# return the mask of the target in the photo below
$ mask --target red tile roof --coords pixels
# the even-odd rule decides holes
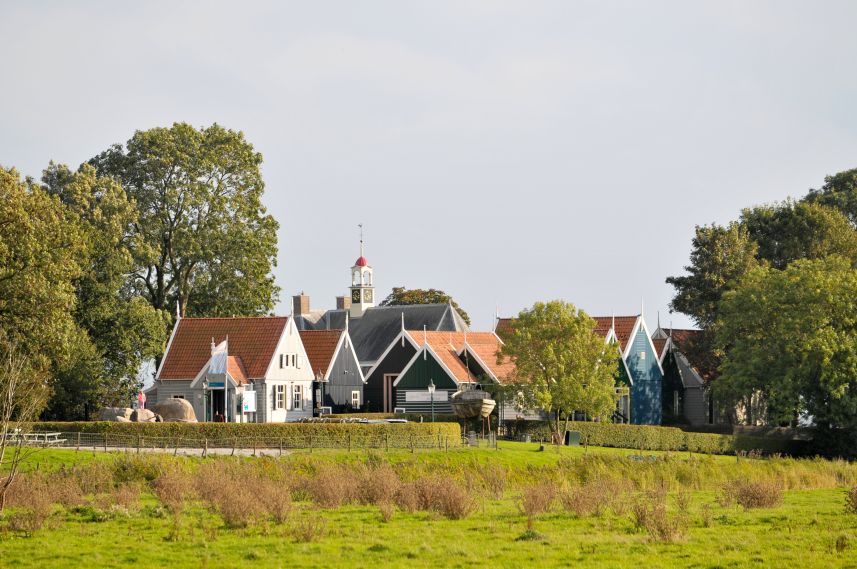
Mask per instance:
[[[216,345],[228,337],[228,354],[239,358],[246,378],[255,379],[264,377],[276,349],[277,344],[288,321],[288,317],[240,317],[236,318],[182,318],[174,331],[173,337],[158,377],[167,380],[194,379],[210,359],[212,338]]]
[[[235,380],[237,384],[242,385],[249,384],[246,370],[240,357],[236,356],[228,356],[227,361],[227,373]]]
[[[501,339],[507,337],[512,331],[512,323],[515,318],[497,318],[497,320],[495,328],[495,332]]]
[[[327,372],[333,358],[335,350],[341,336],[345,332],[342,330],[303,330],[299,332],[314,374],[324,376]]]
[[[419,331],[406,331],[417,346],[422,346],[425,340],[432,350],[453,374],[456,380],[460,382],[471,382],[477,380],[469,371],[458,355],[464,346],[465,340],[470,348],[501,381],[510,376],[514,371],[514,364],[506,361],[499,365],[496,362],[496,354],[502,343],[496,334],[492,332],[449,332],[431,331],[427,332]]]
[[[664,349],[667,342],[667,338],[653,338],[652,341],[655,348],[657,356],[660,358],[663,354]]]
[[[631,334],[635,326],[639,316],[594,316],[593,318],[596,322],[596,333],[606,337],[615,320],[615,327],[614,331],[619,342],[621,350],[624,352],[631,338]]]

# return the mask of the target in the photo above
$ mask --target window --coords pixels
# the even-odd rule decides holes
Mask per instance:
[[[185,396],[183,395],[172,395],[172,398],[179,399],[185,399]]]
[[[284,356],[285,355],[281,354],[279,356],[279,365],[280,369],[283,369],[284,367]]]
[[[275,409],[284,409],[286,400],[285,395],[285,385],[275,385]]]
[[[298,385],[293,386],[293,410],[301,410],[302,406],[302,386]]]
[[[351,407],[354,409],[358,409],[360,406],[360,392],[358,391],[352,391],[351,394]]]
[[[645,360],[646,358],[646,352],[644,351],[640,351],[639,354],[639,359],[641,360]]]
[[[296,367],[296,354],[291,354],[291,365],[292,367]]]

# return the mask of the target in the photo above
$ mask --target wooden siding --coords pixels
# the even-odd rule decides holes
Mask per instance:
[[[425,414],[427,419],[430,417],[432,405],[430,401],[407,402],[407,392],[414,392],[427,393],[427,388],[418,389],[398,388],[396,392],[396,407],[404,407],[407,413],[416,413]],[[436,398],[440,392],[447,392],[446,401],[434,401],[434,410],[435,414],[452,414],[453,410],[450,402],[452,394],[458,389],[437,389],[435,393]]]
[[[454,393],[459,388],[455,380],[447,374],[447,373],[435,358],[429,353],[424,358],[421,353],[403,375],[398,378],[397,391],[408,389],[426,390],[430,382],[433,382],[437,389],[452,389]],[[397,402],[400,399],[396,397]]]
[[[323,387],[324,399],[322,406],[330,406],[335,413],[352,411],[351,402],[352,391],[358,391],[360,395],[360,406],[364,405],[364,386],[359,369],[359,363],[355,358],[351,349],[343,341],[329,370],[327,382],[315,384],[318,389]]]
[[[363,405],[367,412],[378,412],[383,411],[383,379],[385,374],[399,374],[417,351],[407,339],[404,346],[401,345],[401,340],[397,340],[395,345],[383,360],[379,361],[373,373],[366,378],[367,382],[363,388]],[[393,397],[395,402],[395,388],[393,389]]]
[[[662,375],[658,365],[658,359],[652,347],[644,328],[641,325],[632,341],[626,362],[633,378],[633,384],[631,388],[631,422],[635,424],[660,424],[662,417]]]

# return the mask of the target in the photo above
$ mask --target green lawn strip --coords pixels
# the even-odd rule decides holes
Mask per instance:
[[[182,516],[178,541],[168,541],[172,519],[161,515],[152,498],[146,498],[144,512],[97,523],[75,514],[66,514],[67,521],[29,537],[0,536],[0,567],[124,567],[133,562],[144,566],[205,567],[252,565],[258,567],[370,567],[487,567],[529,566],[550,567],[581,563],[588,567],[845,567],[857,564],[857,525],[854,518],[842,515],[842,490],[814,490],[787,492],[784,503],[777,508],[745,512],[739,508],[716,506],[711,492],[694,492],[690,510],[688,535],[683,541],[670,544],[652,543],[645,534],[635,531],[628,515],[578,519],[564,512],[538,516],[534,528],[545,537],[540,541],[515,541],[527,528],[513,498],[486,502],[482,508],[466,520],[450,521],[425,513],[406,514],[397,511],[390,523],[382,523],[376,507],[352,506],[323,511],[308,503],[297,503],[294,518],[314,517],[324,520],[324,535],[312,543],[297,543],[288,526],[267,525],[243,530],[224,529],[218,517],[195,505]],[[702,527],[701,509],[704,503],[712,508],[713,526]],[[835,551],[836,539],[843,534],[850,542],[845,551]]]

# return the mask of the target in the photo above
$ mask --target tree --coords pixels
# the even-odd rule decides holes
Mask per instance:
[[[702,332],[682,347],[685,353],[704,376],[712,377],[720,364],[722,353],[716,349],[715,340],[718,307],[723,294],[742,276],[759,264],[756,258],[758,246],[750,237],[746,228],[734,222],[725,227],[714,224],[707,226],[697,226],[692,244],[690,263],[685,269],[688,275],[667,278],[666,282],[675,288],[676,292],[670,304],[670,309],[690,315]]]
[[[618,375],[619,352],[616,344],[608,344],[595,332],[596,322],[584,312],[573,305],[562,301],[552,301],[545,303],[537,303],[530,309],[522,311],[512,322],[512,327],[497,358],[508,357],[515,363],[518,383],[524,386],[530,404],[544,409],[553,415],[553,435],[555,444],[560,444],[573,412],[580,412],[597,419],[606,419],[616,408],[615,382]]]
[[[0,512],[4,510],[7,492],[16,479],[20,465],[32,450],[22,444],[23,435],[29,431],[31,423],[37,419],[47,399],[48,388],[45,374],[32,367],[30,359],[19,349],[18,344],[0,332]]]
[[[115,145],[90,161],[101,175],[112,176],[121,183],[130,198],[136,203],[139,218],[133,225],[133,253],[136,267],[129,286],[156,309],[172,312],[176,304],[182,315],[251,315],[269,312],[276,302],[279,290],[270,271],[276,263],[278,224],[267,212],[261,201],[264,187],[260,170],[262,158],[245,139],[243,133],[225,129],[217,124],[198,130],[185,123],[176,123],[171,127],[137,131],[124,147]]]
[[[451,304],[468,326],[472,323],[469,316],[451,296],[441,290],[433,289],[407,289],[404,287],[394,287],[391,292],[380,304],[380,306],[392,306],[426,304]]]
[[[745,401],[754,394],[760,394],[766,403],[768,419],[774,422],[793,422],[799,413],[812,416],[819,426],[857,428],[857,273],[850,260],[835,255],[823,259],[795,261],[782,270],[769,267],[759,267],[749,272],[735,289],[725,295],[721,306],[718,342],[727,352],[715,390],[718,400],[728,406]]]
[[[758,245],[757,258],[768,262],[773,268],[782,269],[797,259],[816,259],[835,254],[847,257],[857,264],[857,231],[839,210],[816,203],[786,201],[775,205],[750,208],[743,210],[740,222],[742,226],[746,228],[749,235]]]
[[[109,405],[127,405],[130,398],[140,387],[136,374],[143,362],[159,355],[164,347],[169,316],[167,312],[155,309],[144,299],[135,295],[127,285],[128,276],[135,270],[132,252],[134,235],[131,229],[138,218],[134,202],[129,200],[121,185],[111,178],[97,177],[95,169],[87,163],[74,173],[65,166],[52,163],[43,174],[44,190],[60,199],[68,222],[76,226],[82,234],[84,246],[79,255],[80,274],[74,281],[76,300],[73,316],[81,331],[73,338],[74,361],[55,370],[54,395],[46,412],[47,418],[64,419],[87,419],[87,410]]]
[[[812,189],[804,200],[835,208],[844,214],[853,226],[857,228],[857,169],[850,169],[825,178],[825,183],[820,189]]]
[[[37,185],[23,182],[16,171],[0,168],[0,330],[28,358],[33,369],[45,371],[53,362],[66,362],[70,359],[69,340],[77,331],[72,315],[76,300],[74,281],[82,272],[77,261],[84,246],[80,228],[68,221],[59,198],[50,195]]]

